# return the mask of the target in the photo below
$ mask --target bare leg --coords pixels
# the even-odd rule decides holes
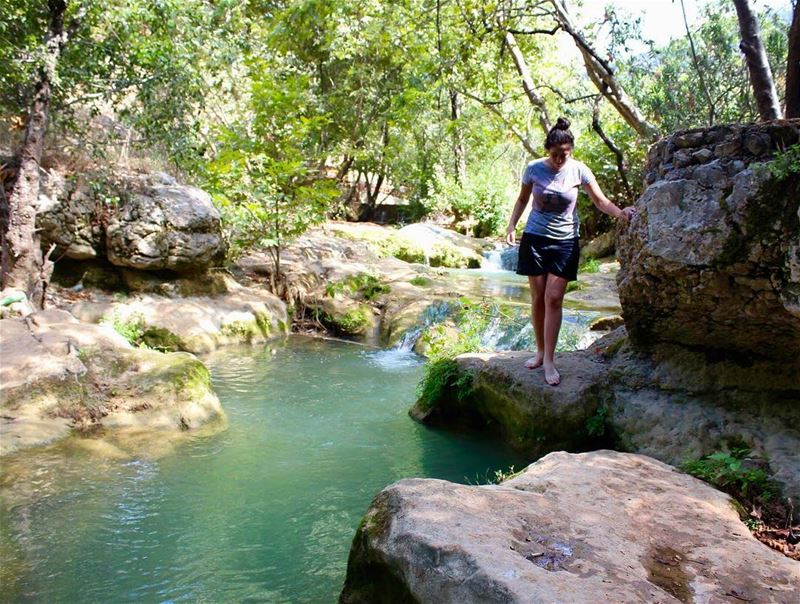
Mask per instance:
[[[537,352],[535,356],[529,359],[525,363],[525,367],[532,369],[540,367],[543,363],[545,347],[544,329],[545,315],[545,292],[547,280],[547,275],[528,276],[531,295],[531,320],[535,336]]]
[[[545,381],[553,386],[560,384],[560,375],[554,366],[554,356],[562,319],[562,304],[568,280],[548,273],[545,291],[544,346],[543,364],[545,373]]]

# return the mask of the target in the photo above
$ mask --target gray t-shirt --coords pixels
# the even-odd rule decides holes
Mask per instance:
[[[579,223],[577,208],[578,187],[592,182],[595,178],[590,169],[580,161],[570,158],[559,171],[553,171],[544,158],[530,162],[524,172],[522,179],[523,184],[532,184],[532,207],[525,227],[524,232],[560,240],[578,237]]]

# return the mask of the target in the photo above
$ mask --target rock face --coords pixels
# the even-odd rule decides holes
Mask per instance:
[[[207,194],[199,189],[178,184],[172,177],[164,174],[140,175],[101,175],[92,173],[68,175],[56,172],[43,172],[36,226],[41,229],[43,245],[56,244],[58,255],[77,260],[106,257],[113,265],[141,270],[200,271],[218,263],[224,258],[225,246],[221,230],[220,217]]]
[[[480,603],[713,602],[742,601],[786,603],[795,601],[800,580],[800,566],[756,541],[741,521],[729,498],[699,481],[654,460],[635,455],[600,451],[578,455],[554,452],[499,486],[463,486],[439,480],[407,479],[389,486],[375,498],[353,541],[341,602],[348,604],[380,602]]]
[[[800,376],[800,175],[792,173],[781,179],[773,176],[765,164],[777,150],[789,147],[800,139],[800,119],[745,126],[727,126],[682,132],[660,141],[650,149],[646,171],[648,186],[636,205],[638,213],[618,240],[618,252],[622,267],[618,277],[620,298],[632,344],[644,350],[666,343],[701,351],[714,358],[726,358],[745,366],[767,361],[774,367],[762,374],[761,387],[774,388],[773,371],[786,375]]]
[[[32,314],[24,319],[0,319],[0,346],[3,362],[0,366],[0,456],[25,447],[44,444],[70,434],[72,430],[86,431],[104,427],[128,428],[143,430],[161,429],[160,434],[195,429],[214,419],[223,428],[224,415],[219,402],[212,390],[208,371],[198,359],[187,353],[163,353],[133,347],[109,326],[86,325],[63,310],[48,310]]]
[[[106,233],[108,257],[113,264],[142,270],[166,269],[179,272],[201,270],[223,259],[225,250],[220,227],[220,217],[208,194],[197,188],[179,185],[145,184],[139,190],[122,203],[109,221]]]
[[[522,365],[529,354],[513,352],[462,355],[455,359],[461,369],[473,375],[471,393],[458,400],[455,389],[444,389],[444,395],[426,408],[419,401],[410,412],[416,419],[434,425],[470,424],[483,431],[493,432],[532,459],[557,449],[579,451],[605,446],[648,455],[675,466],[737,445],[749,447],[754,458],[768,460],[773,478],[782,485],[785,495],[793,500],[796,512],[800,507],[800,395],[783,394],[778,398],[756,386],[764,367],[757,364],[747,370],[732,368],[726,362],[708,363],[696,353],[662,349],[663,357],[653,357],[637,351],[628,344],[623,327],[583,350],[558,355],[557,363],[563,379],[556,389],[545,384],[542,369],[528,370]]]
[[[173,351],[185,351],[198,354],[210,352],[223,345],[239,343],[258,345],[288,333],[289,321],[285,304],[271,293],[242,286],[231,279],[226,279],[219,286],[226,289],[211,295],[183,295],[172,297],[168,295],[144,294],[124,298],[96,295],[92,301],[78,302],[67,307],[80,320],[92,323],[104,321],[139,325],[146,343],[152,347]]]

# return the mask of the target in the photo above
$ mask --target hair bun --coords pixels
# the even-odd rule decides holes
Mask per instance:
[[[554,129],[564,130],[568,130],[570,128],[570,124],[569,120],[563,117],[559,117],[554,127]]]

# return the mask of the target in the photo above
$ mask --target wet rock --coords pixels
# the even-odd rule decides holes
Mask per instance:
[[[41,445],[66,436],[73,431],[95,430],[100,427],[159,431],[163,438],[170,434],[195,429],[213,420],[224,426],[224,414],[211,386],[208,370],[195,356],[185,353],[165,353],[133,347],[109,325],[101,326],[82,323],[61,309],[36,312],[25,319],[3,319],[0,323],[0,348],[4,362],[0,366],[0,454],[4,455],[25,447]]]
[[[472,374],[472,392],[461,400],[456,397],[457,388],[446,389],[439,400],[414,405],[410,413],[418,420],[435,425],[459,426],[465,424],[493,434],[532,458],[559,449],[578,451],[607,443],[675,465],[726,449],[729,443],[744,443],[756,456],[768,459],[772,476],[800,510],[800,430],[800,395],[795,372],[788,369],[775,373],[766,361],[745,367],[733,361],[677,346],[663,347],[646,355],[631,347],[622,327],[583,350],[559,354],[556,361],[563,380],[556,389],[545,384],[542,370],[526,370],[522,365],[529,354],[510,351],[456,357],[460,370]],[[772,381],[772,390],[760,387],[767,373]]]
[[[619,315],[612,315],[614,316],[601,317],[595,320],[590,324],[589,329],[592,331],[610,331],[622,326],[624,326],[624,319]]]
[[[498,486],[465,486],[438,480],[406,479],[389,486],[375,498],[357,532],[351,550],[341,603],[352,604],[372,602],[469,603],[592,602],[665,602],[726,601],[734,594],[743,601],[792,602],[800,576],[800,566],[752,538],[726,495],[666,465],[642,456],[599,451],[577,455],[555,452],[528,467],[525,471]]]

